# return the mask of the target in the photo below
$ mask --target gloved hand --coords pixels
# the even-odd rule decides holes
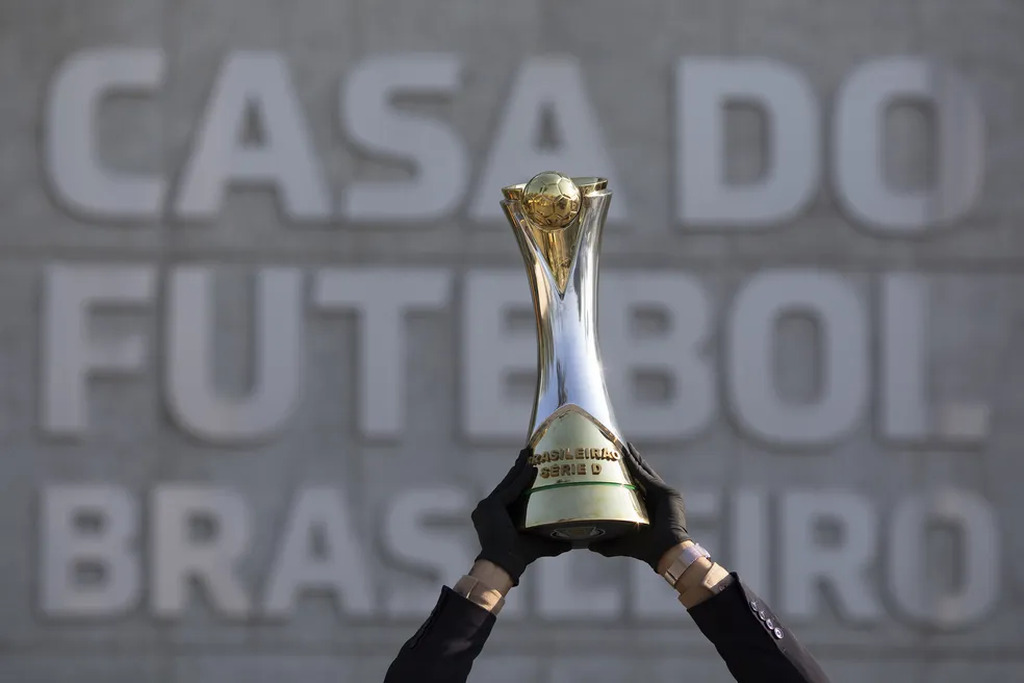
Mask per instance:
[[[521,507],[523,495],[531,485],[536,475],[536,468],[526,462],[532,453],[532,449],[527,448],[522,450],[512,468],[505,477],[487,497],[481,500],[472,514],[472,519],[481,547],[477,560],[489,560],[507,572],[516,586],[527,565],[541,557],[554,557],[572,549],[570,544],[541,536],[522,533],[517,528],[511,508],[516,509]]]
[[[625,462],[636,484],[641,488],[651,524],[640,531],[605,541],[594,542],[589,545],[589,549],[607,557],[632,557],[646,562],[656,571],[662,557],[666,551],[690,538],[686,528],[685,507],[681,494],[666,484],[662,478],[645,462],[632,444],[628,444],[623,454]]]

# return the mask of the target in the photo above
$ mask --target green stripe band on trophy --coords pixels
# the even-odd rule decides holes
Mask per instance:
[[[583,486],[615,486],[625,488],[631,490],[637,490],[637,486],[615,482],[609,482],[599,481],[597,482],[570,482],[553,484],[534,488],[526,493],[526,496],[542,491],[568,487]]]

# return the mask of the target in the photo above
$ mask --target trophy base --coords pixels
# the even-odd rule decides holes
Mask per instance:
[[[598,540],[605,540],[636,531],[648,523],[647,516],[634,487],[629,485],[593,483],[564,486],[556,485],[532,491],[528,502],[523,529],[529,532],[571,542],[583,544]]]
[[[537,468],[538,473],[528,494],[521,528],[525,531],[584,545],[594,540],[611,538],[635,531],[648,524],[647,512],[622,458],[620,445],[596,420],[580,407],[569,404],[559,408],[545,421],[532,440],[534,451],[530,464]]]
[[[615,538],[635,532],[638,528],[638,524],[629,522],[605,520],[600,520],[595,522],[569,522],[552,524],[529,529],[530,533],[572,543],[574,547],[585,547],[591,543]]]

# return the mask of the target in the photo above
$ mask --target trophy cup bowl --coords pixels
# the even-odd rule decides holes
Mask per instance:
[[[536,396],[527,442],[534,452],[529,463],[538,471],[527,497],[521,527],[527,531],[571,541],[578,546],[635,531],[649,522],[645,507],[623,459],[625,442],[616,422],[605,382],[597,336],[597,293],[600,240],[611,196],[605,179],[593,177],[571,178],[556,172],[542,172],[528,182],[504,188],[502,206],[516,236],[528,273],[538,333],[538,374]]]

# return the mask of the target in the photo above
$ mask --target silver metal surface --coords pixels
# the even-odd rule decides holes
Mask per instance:
[[[609,431],[622,448],[625,443],[615,418],[605,382],[597,336],[597,309],[598,263],[602,230],[612,193],[606,189],[584,194],[580,213],[578,242],[564,293],[559,291],[555,276],[534,236],[517,200],[507,200],[502,203],[512,224],[521,249],[527,258],[527,270],[537,318],[539,322],[538,347],[538,381],[535,405],[530,422],[529,434],[532,439],[548,417],[563,405],[572,404],[583,409]]]

